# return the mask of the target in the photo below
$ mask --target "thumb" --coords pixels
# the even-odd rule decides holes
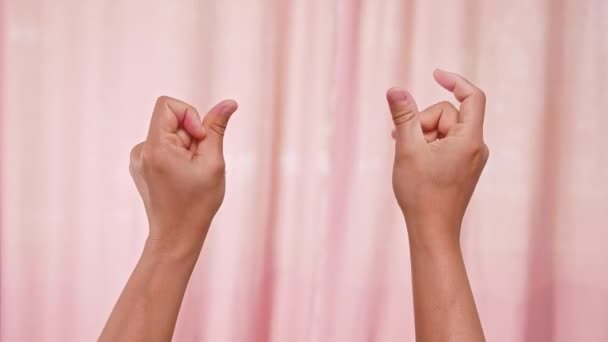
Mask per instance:
[[[425,142],[423,134],[417,106],[413,98],[409,92],[399,88],[395,87],[388,90],[386,95],[395,127],[395,136],[398,148],[410,148],[422,142]]]
[[[207,157],[214,158],[223,158],[223,139],[227,126],[229,120],[231,116],[238,108],[238,104],[233,100],[224,100],[213,107],[206,115],[203,120],[203,125],[207,132],[207,136],[199,142],[198,149],[198,154]]]

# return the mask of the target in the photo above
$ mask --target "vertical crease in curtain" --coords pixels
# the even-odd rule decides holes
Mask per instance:
[[[261,276],[257,296],[256,304],[252,307],[251,322],[252,339],[256,341],[270,341],[272,334],[272,320],[275,302],[275,298],[277,263],[277,222],[280,207],[278,201],[279,197],[281,180],[280,156],[282,152],[283,130],[283,118],[282,113],[285,109],[285,98],[288,74],[286,69],[288,64],[288,56],[287,45],[290,35],[290,29],[291,3],[286,1],[275,0],[273,8],[274,14],[273,35],[275,50],[272,56],[275,68],[272,80],[273,101],[271,105],[271,129],[269,133],[273,140],[267,140],[270,144],[268,148],[269,163],[268,168],[269,174],[265,175],[267,187],[259,191],[268,193],[261,224],[264,234],[263,243],[264,247],[261,253]]]
[[[558,202],[560,179],[560,145],[563,139],[561,128],[564,117],[553,113],[563,113],[561,100],[563,95],[562,86],[568,77],[564,75],[564,37],[565,5],[563,0],[546,0],[547,11],[544,83],[544,105],[537,154],[537,167],[533,192],[534,197],[530,220],[529,254],[528,259],[526,305],[524,335],[524,342],[554,341],[555,283],[554,246],[556,239],[557,216],[559,208]]]
[[[7,40],[5,30],[5,20],[4,18],[6,11],[4,0],[0,0],[0,340],[2,340],[3,332],[3,322],[4,308],[1,304],[4,291],[3,292],[4,285],[2,267],[3,269],[3,261],[4,247],[2,242],[5,238],[4,225],[4,220],[3,209],[4,211],[3,201],[5,196],[3,171],[4,167],[4,151],[5,145],[4,124],[4,113],[5,109],[4,102],[5,91],[4,87],[5,77],[5,45]]]
[[[318,324],[320,340],[334,338],[336,321],[334,313],[339,302],[343,286],[341,265],[344,261],[344,245],[347,240],[346,236],[352,227],[346,215],[348,206],[351,202],[355,156],[353,148],[357,134],[356,119],[357,90],[358,49],[361,0],[338,0],[336,4],[338,16],[336,30],[337,45],[335,59],[335,100],[331,118],[331,128],[333,134],[330,141],[330,168],[326,235],[323,263],[323,283],[326,292],[324,305],[326,309],[325,320]]]

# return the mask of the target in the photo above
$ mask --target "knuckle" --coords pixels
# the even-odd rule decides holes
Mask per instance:
[[[446,112],[455,112],[459,111],[457,109],[451,102],[447,101],[442,101],[438,103],[439,108],[443,111]]]
[[[156,104],[156,108],[161,109],[168,109],[172,111],[174,107],[178,104],[183,104],[181,101],[169,96],[163,95],[157,98]]]
[[[416,118],[416,111],[415,111],[411,108],[408,108],[401,110],[394,114],[393,117],[394,124],[397,126],[403,124],[412,120]]]
[[[481,102],[485,104],[486,102],[486,95],[484,91],[476,87],[474,93],[476,97],[480,99]]]
[[[167,107],[171,108],[177,106],[181,108],[185,108],[192,111],[197,114],[199,114],[198,113],[194,107],[190,104],[176,98],[165,95],[162,95],[157,98],[156,102],[157,106],[162,107]]]
[[[214,175],[223,175],[226,167],[225,162],[223,158],[216,158],[218,159],[214,159],[209,162],[209,168],[210,172]]]
[[[171,98],[167,96],[163,95],[161,96],[159,96],[156,101],[156,104],[160,106],[164,106],[168,104],[170,102]]]
[[[417,155],[416,150],[408,146],[400,146],[398,145],[396,150],[395,153],[395,162],[398,162],[411,163],[416,159]]]
[[[451,102],[447,101],[440,101],[438,104],[439,107],[443,108],[454,107]]]
[[[141,159],[141,153],[143,145],[143,143],[139,143],[132,148],[130,152],[129,159],[129,169],[132,174],[140,163]]]
[[[489,159],[490,153],[489,147],[484,142],[483,147],[483,157],[484,161],[487,161]]]
[[[129,172],[132,177],[134,177],[134,176],[136,172],[135,168],[135,164],[132,158],[128,166]]]
[[[174,134],[167,137],[167,141],[174,145],[178,145],[184,144],[188,145],[187,141],[189,138],[190,137],[186,134],[181,133],[177,134]]]
[[[133,162],[139,159],[141,155],[141,151],[143,143],[141,143],[136,145],[131,149],[130,154],[130,162]]]
[[[196,108],[193,106],[189,104],[186,104],[186,111],[187,113],[191,113],[195,118],[195,119],[200,120],[200,116]]]
[[[141,151],[141,163],[143,168],[149,170],[156,170],[161,168],[162,164],[162,156],[158,149],[148,145],[144,145]]]
[[[218,134],[222,136],[224,135],[226,130],[227,126],[224,125],[220,123],[214,122],[213,121],[210,128]]]
[[[129,172],[132,179],[135,179],[136,177],[136,172],[133,165],[131,164],[129,164]]]
[[[473,157],[482,159],[486,157],[484,157],[488,152],[487,146],[481,141],[476,141],[469,144],[468,147],[467,152]]]
[[[155,106],[155,110],[158,110],[163,111],[169,109],[170,109],[172,98],[171,98],[168,96],[162,95],[157,98]]]

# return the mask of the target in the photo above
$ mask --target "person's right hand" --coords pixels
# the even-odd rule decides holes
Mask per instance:
[[[180,255],[200,251],[211,221],[222,203],[225,191],[225,164],[223,154],[223,137],[229,118],[237,110],[237,103],[231,100],[222,101],[208,112],[202,123],[196,110],[191,106],[178,100],[163,96],[158,99],[154,108],[147,138],[131,150],[130,171],[145,206],[150,226],[148,244],[167,253],[176,253]]]
[[[396,151],[393,172],[393,189],[406,220],[409,232],[417,235],[459,241],[460,225],[471,196],[489,155],[489,151],[483,139],[483,126],[486,98],[481,90],[460,76],[449,72],[438,70],[434,73],[435,80],[443,87],[452,92],[461,104],[458,110],[448,102],[441,102],[420,113],[413,98],[407,91],[396,88],[391,89],[386,93],[395,126]],[[424,231],[418,231],[422,226]]]

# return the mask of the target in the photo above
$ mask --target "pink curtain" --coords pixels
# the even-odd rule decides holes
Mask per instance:
[[[0,0],[0,341],[94,341],[138,258],[147,230],[144,210],[127,171],[129,149],[144,138],[155,97],[165,94],[189,101],[203,111],[222,98],[236,98],[241,108],[231,122],[226,139],[228,194],[213,226],[187,292],[178,323],[175,341],[413,341],[413,317],[407,241],[403,221],[393,198],[390,179],[393,151],[390,119],[383,95],[391,84],[409,87],[422,107],[450,97],[431,81],[435,66],[461,72],[487,91],[486,138],[492,154],[468,211],[462,239],[467,266],[488,341],[608,341],[608,150],[606,101],[608,96],[608,2],[604,0],[461,0],[282,0],[86,1]]]

